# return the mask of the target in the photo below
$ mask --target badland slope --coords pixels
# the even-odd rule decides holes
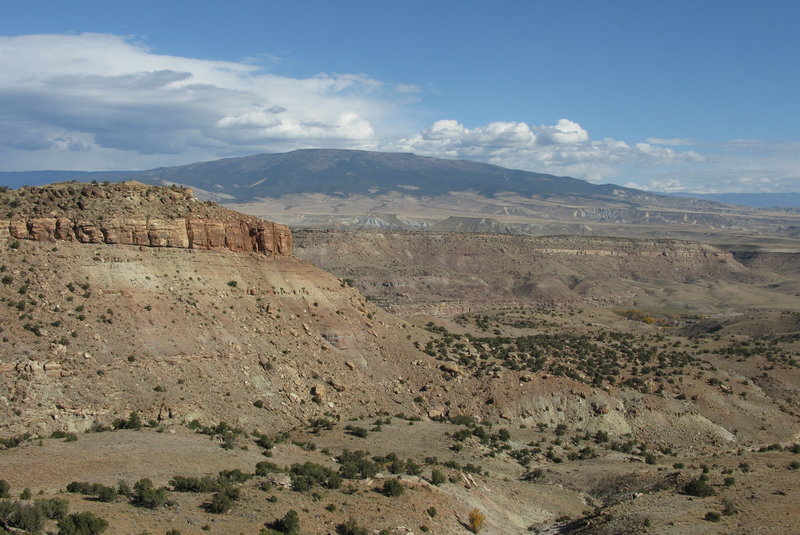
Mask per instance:
[[[767,303],[792,309],[799,305],[797,287],[797,253],[773,253],[761,251],[733,251],[697,242],[681,240],[567,236],[532,237],[493,234],[384,231],[342,231],[298,230],[295,234],[297,255],[352,281],[364,293],[392,310],[405,313],[426,312],[442,314],[512,305],[537,306],[579,306],[628,307],[688,314],[732,313]]]
[[[16,498],[26,486],[40,499],[66,499],[73,510],[93,512],[110,520],[109,533],[154,532],[210,533],[255,532],[292,510],[301,511],[302,532],[329,534],[348,521],[396,534],[415,532],[464,533],[474,509],[485,517],[482,533],[563,532],[709,532],[703,514],[737,507],[741,516],[724,517],[718,533],[738,525],[785,533],[796,519],[790,508],[799,489],[790,469],[798,439],[798,314],[769,301],[771,317],[670,319],[668,324],[642,310],[616,314],[601,301],[604,275],[616,274],[621,288],[638,280],[654,291],[664,279],[692,294],[695,276],[743,287],[762,282],[757,265],[780,277],[781,259],[761,256],[741,262],[721,249],[690,243],[561,237],[528,241],[520,237],[447,234],[377,235],[292,236],[286,228],[193,200],[184,189],[135,185],[73,184],[4,192],[0,198],[8,225],[0,243],[0,469]],[[463,288],[464,300],[482,309],[456,315],[445,307],[433,321],[391,316],[344,279],[290,254],[294,238],[295,252],[310,251],[351,268],[360,262],[373,271],[388,263],[409,286],[409,299],[434,304],[449,291],[458,296],[465,273],[487,271],[482,290]],[[112,485],[148,477],[170,499],[149,509],[137,495],[101,499],[63,491],[72,480]],[[562,297],[507,285],[524,269],[529,282],[587,277]],[[694,499],[683,490],[702,471],[720,498]],[[386,288],[388,270],[371,279],[365,269],[351,284]],[[237,498],[215,514],[213,485]],[[215,238],[196,240],[194,221],[222,230]],[[338,474],[340,486],[318,484],[322,466]],[[414,287],[413,269],[428,270],[437,280]],[[209,478],[189,492],[177,477]]]

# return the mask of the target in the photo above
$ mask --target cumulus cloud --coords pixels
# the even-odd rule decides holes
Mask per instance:
[[[385,83],[362,74],[320,74],[300,79],[268,72],[268,68],[280,59],[264,55],[235,62],[161,55],[132,38],[105,34],[75,35],[30,35],[0,38],[0,168],[7,170],[44,169],[141,169],[257,153],[319,147],[402,151],[438,157],[475,160],[515,168],[578,177],[597,182],[618,182],[661,191],[699,191],[712,188],[721,191],[763,191],[800,190],[799,143],[767,143],[756,140],[736,140],[715,145],[701,144],[692,139],[649,138],[644,142],[592,138],[576,119],[561,118],[553,124],[495,122],[469,127],[456,119],[445,118],[421,129],[413,105],[424,93],[413,83]]]
[[[686,162],[698,162],[704,160],[701,155],[692,151],[679,152],[670,148],[656,146],[648,143],[637,143],[630,145],[626,142],[609,138],[597,141],[590,140],[588,132],[577,122],[567,119],[560,119],[553,125],[543,125],[531,126],[524,122],[495,122],[469,129],[454,119],[436,121],[429,127],[414,135],[389,144],[390,149],[451,158],[474,159],[508,167],[582,177],[590,180],[599,181],[614,175],[620,166],[630,164],[669,165]]]
[[[376,123],[385,124],[402,113],[395,99],[401,94],[405,99],[414,86],[390,86],[360,74],[322,74],[302,79],[270,74],[257,65],[161,55],[130,39],[106,34],[34,35],[0,38],[0,154],[6,160],[25,151],[45,151],[57,157],[65,147],[63,140],[74,139],[72,146],[92,153],[97,167],[125,153],[121,166],[130,166],[132,162],[163,163],[155,158],[138,158],[134,156],[180,155],[205,152],[207,157],[312,146],[372,147],[376,141]]]

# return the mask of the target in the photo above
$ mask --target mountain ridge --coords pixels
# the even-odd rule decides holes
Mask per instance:
[[[2,172],[0,178],[18,182],[26,177],[58,180],[95,178],[126,179],[136,178],[153,184],[176,183],[228,195],[234,200],[247,200],[257,197],[272,197],[309,192],[329,194],[378,193],[398,189],[412,196],[436,196],[452,191],[474,191],[489,196],[504,192],[532,195],[596,194],[614,197],[639,196],[658,197],[669,204],[669,197],[612,184],[594,184],[578,178],[519,170],[468,160],[453,160],[403,153],[334,149],[301,149],[289,152],[235,157],[139,171],[46,171]],[[226,182],[221,177],[234,177]]]

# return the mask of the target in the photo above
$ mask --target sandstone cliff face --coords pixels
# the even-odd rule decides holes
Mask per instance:
[[[170,247],[192,249],[227,249],[233,251],[248,251],[289,257],[292,252],[292,236],[289,227],[266,221],[257,222],[242,220],[225,221],[209,219],[114,219],[103,221],[74,220],[67,218],[31,218],[24,219],[0,220],[0,226],[13,238],[40,241],[63,240],[83,243],[133,245],[155,247]]]
[[[0,206],[4,205],[12,208],[0,222],[0,238],[12,238],[39,241],[74,241],[82,243],[132,245],[140,246],[241,251],[283,256],[292,255],[292,236],[289,227],[231,211],[214,204],[198,202],[188,189],[175,187],[163,188],[130,182],[120,184],[86,185],[69,183],[7,191],[0,193]]]

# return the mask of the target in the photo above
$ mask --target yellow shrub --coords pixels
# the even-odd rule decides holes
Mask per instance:
[[[485,519],[485,517],[481,511],[476,508],[471,511],[469,515],[469,528],[472,532],[476,534],[480,532],[483,526]]]

